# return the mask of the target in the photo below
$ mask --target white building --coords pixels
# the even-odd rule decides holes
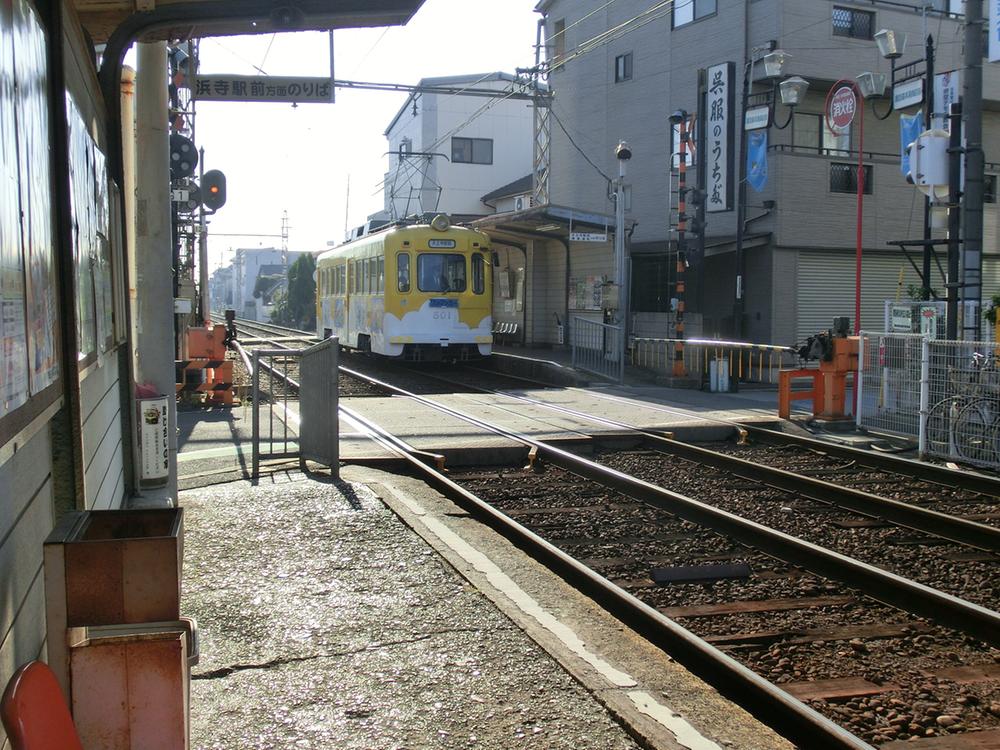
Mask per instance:
[[[410,215],[439,212],[462,218],[479,217],[494,213],[495,208],[482,202],[482,196],[531,174],[533,159],[533,117],[530,101],[488,97],[423,91],[411,94],[384,132],[388,141],[389,165],[384,184],[384,213],[372,218],[397,219]],[[510,74],[497,72],[421,79],[419,87],[436,87],[488,89],[504,92],[519,90],[518,78]]]
[[[254,291],[262,268],[266,266],[280,266],[282,262],[282,250],[277,248],[242,248],[236,250],[230,274],[219,278],[226,291],[219,296],[229,301],[228,306],[235,310],[238,317],[254,320],[267,321],[267,315],[261,304],[260,300],[254,297]],[[288,251],[287,263],[289,267],[304,253]],[[216,274],[226,270],[221,268]]]

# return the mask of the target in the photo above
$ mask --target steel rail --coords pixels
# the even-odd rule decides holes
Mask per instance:
[[[640,500],[689,521],[724,533],[733,539],[790,563],[858,589],[877,600],[968,634],[1000,648],[1000,613],[779,531],[580,457],[541,441],[486,422],[478,418],[429,399],[352,371],[342,368],[347,373],[370,381],[403,396],[503,437],[535,448],[537,454],[559,467]]]
[[[827,442],[804,436],[780,432],[756,426],[742,425],[752,435],[763,442],[781,445],[795,445],[806,449],[820,451],[837,457],[856,461],[860,464],[881,470],[913,477],[921,480],[1000,498],[1000,480],[985,474],[969,470],[959,470],[893,455],[863,450],[840,444]]]
[[[406,459],[419,475],[443,494],[553,571],[688,669],[797,745],[822,750],[874,750],[871,746],[737,661],[622,589],[456,483],[429,464],[400,447],[398,439],[373,422],[340,406],[369,431],[373,439],[388,450]],[[352,375],[368,378],[349,370]]]
[[[229,347],[238,353],[246,369],[249,376],[253,377],[253,367],[250,356],[242,345],[236,340],[231,340],[229,346]]]
[[[521,401],[563,414],[589,420],[595,423],[631,431],[643,436],[657,451],[716,468],[824,503],[831,503],[868,516],[876,515],[895,524],[958,543],[991,551],[1000,551],[1000,528],[957,517],[897,500],[834,484],[779,468],[769,466],[672,439],[659,433],[615,420],[593,415],[556,404],[552,404],[530,397],[463,383],[458,384]],[[440,375],[427,376],[445,382],[458,383]],[[825,448],[826,443],[810,441]],[[757,428],[754,432],[769,432]],[[896,466],[896,473],[904,469]]]

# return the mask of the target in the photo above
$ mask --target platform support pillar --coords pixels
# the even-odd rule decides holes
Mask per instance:
[[[136,381],[140,384],[147,384],[160,394],[168,395],[168,444],[170,456],[168,482],[163,488],[144,492],[142,504],[162,504],[175,502],[177,494],[177,454],[174,349],[174,306],[171,232],[167,71],[167,50],[164,42],[138,44],[136,87],[136,160],[142,164],[136,175],[136,296],[132,319]]]

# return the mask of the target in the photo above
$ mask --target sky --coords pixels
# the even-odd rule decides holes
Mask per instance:
[[[212,218],[209,230],[210,269],[230,264],[233,250],[242,247],[280,247],[280,237],[224,236],[280,234],[283,211],[289,212],[289,250],[314,251],[326,249],[328,241],[342,242],[346,226],[355,227],[384,206],[380,184],[387,168],[385,129],[407,98],[405,93],[337,89],[335,104],[277,104],[198,102],[194,140],[205,149],[205,169],[221,169],[227,176],[227,204]],[[426,77],[498,71],[513,73],[515,68],[533,65],[538,14],[533,11],[535,0],[427,0],[407,26],[336,30],[334,37],[336,79],[411,85]],[[200,72],[257,75],[256,65],[270,75],[329,75],[329,34],[303,33],[203,39],[200,48]]]

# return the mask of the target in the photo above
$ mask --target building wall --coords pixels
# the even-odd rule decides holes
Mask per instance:
[[[747,50],[772,40],[792,56],[785,75],[800,75],[812,81],[810,93],[798,112],[821,113],[832,81],[854,77],[864,70],[890,71],[873,41],[833,36],[832,3],[773,0],[718,0],[718,13],[674,29],[668,12],[579,56],[572,56],[579,45],[637,16],[649,7],[643,0],[621,0],[610,5],[598,0],[554,0],[545,4],[546,36],[551,38],[556,20],[564,20],[567,63],[552,70],[548,81],[554,93],[553,114],[567,129],[572,140],[556,125],[552,125],[551,202],[609,214],[614,207],[607,197],[607,178],[618,174],[613,150],[618,140],[628,140],[633,152],[625,181],[632,186],[629,218],[639,223],[631,240],[666,251],[673,236],[668,225],[667,175],[671,144],[668,116],[678,109],[696,112],[697,70],[726,61],[734,62],[737,111]],[[748,188],[747,204],[748,232],[768,238],[746,253],[745,335],[756,340],[790,344],[799,331],[788,319],[797,302],[790,285],[821,281],[844,271],[831,255],[814,256],[826,262],[799,265],[799,252],[854,248],[856,219],[855,195],[830,191],[830,162],[855,163],[860,142],[860,122],[852,130],[852,154],[824,155],[792,149],[795,127],[769,129],[768,184],[760,194]],[[909,265],[901,251],[889,252],[885,242],[922,236],[922,198],[899,172],[899,115],[880,122],[866,104],[864,139],[865,161],[873,170],[873,194],[865,196],[863,239],[864,251],[893,268]],[[704,305],[706,335],[732,335],[734,211],[708,214],[707,241],[719,247],[704,262],[704,285],[697,295]],[[923,57],[923,20],[918,10],[889,3],[838,1],[836,5],[875,13],[874,29],[889,27],[909,32],[910,42],[903,61]],[[1000,115],[993,111],[1000,100],[1000,70],[984,64],[984,144],[988,173],[1000,172],[1000,131]],[[961,66],[961,22],[931,13],[926,25],[937,41],[937,73]],[[984,228],[984,291],[997,281],[992,257],[1000,251],[996,203],[986,205]],[[822,294],[826,306],[814,320],[853,311],[853,270],[840,291],[840,279]],[[632,53],[632,80],[615,83],[615,57]],[[755,91],[767,90],[760,65],[754,67]],[[781,125],[790,111],[779,105],[774,118]],[[738,142],[732,144],[734,179],[738,166]],[[878,279],[871,280],[873,295],[883,295]],[[777,203],[770,213],[762,206],[765,200]],[[737,127],[743,114],[735,112]]]
[[[107,179],[107,117],[97,82],[92,52],[68,3],[47,7],[63,14],[64,38],[38,37],[30,50],[27,18],[43,23],[28,0],[0,4],[0,109],[11,112],[7,96],[11,60],[17,60],[18,88],[24,98],[13,113],[22,147],[14,157],[4,149],[3,158],[0,222],[6,221],[8,201],[21,199],[21,227],[0,226],[0,283],[7,304],[18,280],[10,261],[22,253],[29,367],[29,398],[23,405],[0,409],[0,644],[0,680],[5,683],[17,666],[45,655],[45,620],[41,546],[61,512],[75,508],[119,508],[126,493],[128,462],[123,439],[129,421],[120,406],[129,391],[125,356],[124,285],[121,226],[114,205],[118,189]],[[52,163],[48,91],[52,78],[46,67],[46,45],[61,44],[64,50],[66,91],[53,94],[59,108],[65,100],[69,133],[69,186],[73,217],[73,241],[66,247],[53,224],[65,187]],[[71,312],[62,306],[50,253],[57,256],[73,281],[69,299],[78,324],[72,336],[56,336],[60,320]],[[1,384],[14,371],[8,369],[23,352],[3,341]],[[39,378],[39,363],[53,362],[53,380]],[[78,354],[63,358],[60,346]],[[0,129],[10,137],[9,118]],[[17,174],[12,165],[31,168]],[[72,363],[66,373],[58,365]]]
[[[385,176],[385,210],[395,217],[430,212],[482,215],[493,211],[479,200],[481,196],[530,173],[532,167],[533,121],[531,108],[522,100],[497,101],[482,97],[423,93],[416,99],[416,115],[410,103],[403,108],[387,133],[390,155],[389,169]],[[493,164],[452,163],[452,137],[493,139]],[[474,77],[460,83],[452,83],[450,78],[448,85],[473,85],[477,88],[505,89],[510,83],[505,80],[484,80]],[[404,139],[408,139],[414,152],[434,152],[445,156],[400,156],[399,151]],[[492,101],[493,106],[479,114],[485,105]]]
[[[531,294],[531,324],[529,328],[532,345],[556,345],[558,341],[557,318],[565,327],[566,303],[566,267],[567,253],[566,246],[561,242],[549,240],[537,240],[530,243],[531,268],[534,274],[530,284]]]

